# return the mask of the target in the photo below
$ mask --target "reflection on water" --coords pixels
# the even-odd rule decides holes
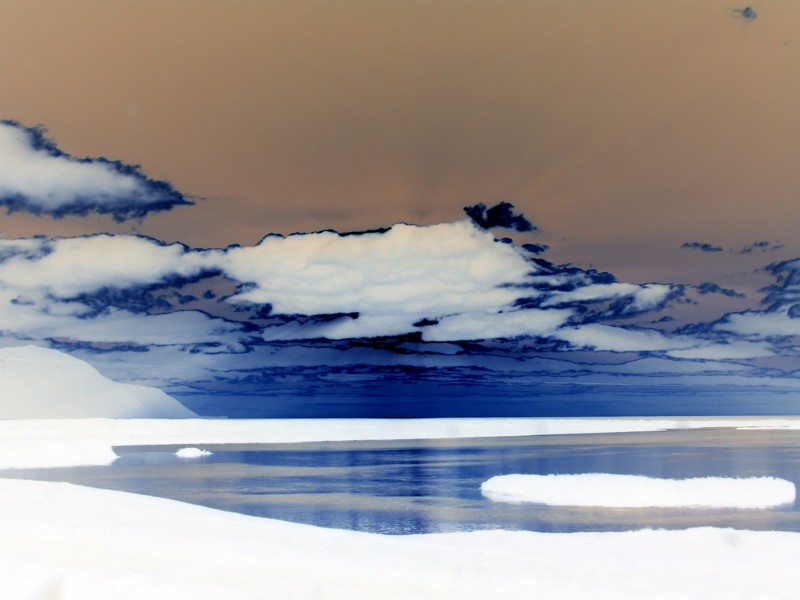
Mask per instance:
[[[121,458],[111,466],[0,472],[0,476],[56,480],[165,497],[241,513],[330,527],[396,534],[496,528],[548,531],[603,531],[650,527],[679,528],[704,525],[800,531],[800,512],[797,505],[774,510],[700,509],[620,509],[498,504],[481,497],[480,484],[494,475],[513,473],[562,474],[597,472],[676,478],[711,476],[774,476],[800,482],[800,432],[710,429],[649,433],[416,441],[204,446],[215,454],[197,459],[179,459],[173,454],[180,446],[116,448]]]

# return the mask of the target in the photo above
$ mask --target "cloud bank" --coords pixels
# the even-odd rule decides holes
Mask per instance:
[[[426,342],[550,336],[567,324],[572,331],[594,332],[588,324],[660,310],[682,292],[679,287],[662,284],[627,284],[616,282],[610,274],[547,262],[464,221],[422,227],[400,224],[383,230],[354,235],[325,232],[267,237],[254,246],[217,249],[193,249],[140,236],[105,234],[72,238],[0,240],[0,320],[7,332],[26,337],[45,334],[88,342],[157,344],[173,335],[174,343],[220,343],[219,336],[239,332],[236,345],[248,338],[267,340],[348,339],[416,335]],[[572,335],[554,337],[568,342]]]

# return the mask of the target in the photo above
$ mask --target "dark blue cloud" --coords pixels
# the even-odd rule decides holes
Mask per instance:
[[[746,295],[735,290],[727,288],[723,288],[717,284],[710,282],[704,282],[695,287],[697,292],[702,295],[711,294],[720,294],[728,297],[737,298],[744,298]]]
[[[778,241],[771,242],[766,240],[760,240],[742,247],[739,253],[742,254],[748,254],[758,250],[762,252],[779,250],[783,248],[784,244]]]
[[[528,243],[521,246],[524,250],[532,254],[540,254],[546,252],[549,248],[549,246],[545,244]]]
[[[722,252],[723,248],[719,246],[715,246],[709,243],[699,242],[694,241],[692,242],[684,242],[681,246],[681,248],[697,250],[710,253],[715,252]]]
[[[730,10],[735,13],[742,18],[747,21],[751,21],[758,18],[758,13],[752,6],[748,6],[744,8],[734,8]]]
[[[35,300],[27,296],[20,295],[9,301],[13,304],[23,306],[31,306],[35,305]]]
[[[467,215],[475,224],[484,229],[501,228],[514,230],[520,232],[534,232],[538,230],[536,226],[521,214],[515,214],[513,205],[507,202],[502,202],[492,207],[488,208],[482,203],[464,207],[464,211]]]
[[[784,306],[800,302],[800,259],[794,259],[779,262],[768,265],[765,270],[773,275],[777,281],[773,284],[762,288],[761,291],[766,293],[763,303],[769,305],[771,310],[776,310]]]
[[[0,124],[0,148],[6,168],[0,175],[0,203],[9,213],[19,211],[59,218],[67,216],[85,216],[91,213],[109,215],[118,222],[130,219],[141,219],[153,212],[167,211],[177,206],[194,204],[190,200],[167,182],[151,179],[142,173],[140,166],[100,157],[94,158],[77,158],[59,149],[55,143],[47,137],[44,127],[26,127],[15,121],[3,120]]]

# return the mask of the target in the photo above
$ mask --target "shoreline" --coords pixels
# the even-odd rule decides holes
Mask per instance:
[[[60,467],[109,464],[116,460],[115,446],[249,444],[354,441],[373,441],[567,435],[682,430],[713,427],[722,428],[791,430],[800,429],[800,417],[693,417],[623,418],[449,418],[394,420],[372,419],[269,419],[247,420],[219,419],[41,419],[0,421],[0,469]]]

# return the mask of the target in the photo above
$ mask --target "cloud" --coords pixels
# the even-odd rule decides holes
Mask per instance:
[[[739,251],[740,254],[748,254],[758,250],[762,252],[779,250],[784,248],[784,244],[778,241],[771,242],[766,240],[760,240],[742,247]]]
[[[480,340],[502,338],[537,337],[552,337],[555,333],[574,314],[569,310],[539,310],[533,309],[507,312],[488,311],[464,313],[444,318],[436,324],[425,328],[422,336],[425,341]]]
[[[0,335],[19,340],[57,340],[62,342],[142,346],[181,345],[215,345],[235,347],[248,338],[245,325],[196,311],[179,310],[158,314],[147,314],[114,307],[97,312],[89,305],[76,301],[61,301],[46,295],[28,297],[28,302],[17,302],[13,291],[0,290]]]
[[[488,209],[485,204],[481,203],[464,207],[464,211],[471,220],[478,226],[483,229],[502,228],[515,230],[519,232],[536,232],[538,228],[521,214],[515,214],[513,205],[507,202],[500,202],[500,203]]]
[[[18,290],[41,290],[59,298],[73,298],[82,294],[93,294],[108,288],[120,289],[153,285],[171,278],[192,278],[211,273],[202,251],[190,251],[181,244],[164,244],[153,239],[141,236],[100,234],[70,238],[31,238],[23,240],[0,240],[0,285]]]
[[[26,127],[14,121],[0,121],[0,204],[10,212],[22,211],[40,215],[45,214],[58,218],[69,215],[84,216],[90,213],[107,214],[117,221],[144,217],[152,212],[170,210],[176,206],[193,204],[167,182],[150,179],[144,175],[138,166],[101,158],[75,158],[60,150],[52,141],[45,137],[45,130],[40,127]]]
[[[761,358],[775,355],[775,353],[767,343],[739,341],[731,343],[712,343],[694,348],[679,350],[672,350],[666,353],[669,356],[682,359],[714,361]]]
[[[745,298],[745,294],[738,292],[735,290],[727,288],[723,288],[717,284],[710,282],[704,282],[694,287],[700,295],[714,294],[718,294],[733,298]]]
[[[730,10],[735,13],[743,19],[747,21],[752,21],[758,18],[758,12],[750,6],[743,8],[734,8]]]
[[[681,246],[681,248],[696,250],[703,252],[709,253],[722,252],[723,248],[720,246],[716,246],[709,243],[701,242],[684,242]]]
[[[421,227],[403,224],[355,235],[327,231],[286,236],[270,235],[254,246],[217,249],[190,249],[180,244],[165,244],[143,236],[101,234],[71,238],[0,240],[0,318],[8,335],[36,336],[51,330],[53,336],[95,343],[166,343],[167,331],[147,333],[155,316],[202,310],[209,314],[195,317],[200,333],[196,341],[185,335],[174,343],[204,343],[207,339],[238,344],[243,340],[336,340],[415,335],[426,341],[486,340],[525,336],[547,337],[572,318],[584,323],[660,310],[680,289],[666,284],[618,284],[610,274],[547,262],[465,221]],[[238,326],[223,325],[211,333],[207,320],[217,318]],[[138,333],[126,334],[120,324],[138,328]]]
[[[733,313],[726,316],[713,326],[715,330],[755,339],[762,339],[800,336],[800,320],[791,316],[787,309],[774,312],[746,311],[741,313]]]
[[[514,247],[496,242],[489,232],[482,232],[465,221],[423,227],[399,224],[384,232],[345,237],[332,231],[288,236],[268,236],[254,247],[238,247],[214,253],[214,264],[229,277],[249,285],[228,300],[235,303],[271,304],[274,313],[312,315],[356,312],[373,315],[407,315],[415,321],[424,317],[436,317],[450,313],[489,309],[513,303],[519,294],[507,285],[523,282],[535,268]]]
[[[568,327],[560,329],[554,335],[568,342],[575,348],[589,348],[594,350],[615,352],[660,353],[673,358],[693,360],[721,360],[757,358],[775,355],[773,351],[767,344],[746,341],[722,342],[700,338],[695,336],[665,333],[657,330],[638,327],[620,327],[597,324],[590,324],[577,327]]]
[[[557,337],[568,342],[575,348],[586,348],[618,352],[654,352],[687,349],[699,346],[703,343],[690,336],[679,336],[669,335],[657,330],[640,328],[627,328],[598,324],[589,324],[584,326],[563,328],[556,333]]]
[[[565,292],[555,292],[541,303],[541,307],[562,306],[573,306],[577,304],[612,301],[618,303],[612,308],[614,316],[621,316],[637,314],[643,312],[655,310],[661,307],[679,291],[675,286],[660,284],[632,284],[614,283],[585,285]]]
[[[762,289],[761,291],[768,293],[762,302],[771,306],[771,310],[775,310],[786,305],[800,303],[800,258],[774,263],[767,266],[765,270],[777,278],[775,283]]]
[[[522,244],[521,248],[532,254],[540,254],[546,252],[549,248],[549,246],[545,244],[530,243],[528,244]]]

